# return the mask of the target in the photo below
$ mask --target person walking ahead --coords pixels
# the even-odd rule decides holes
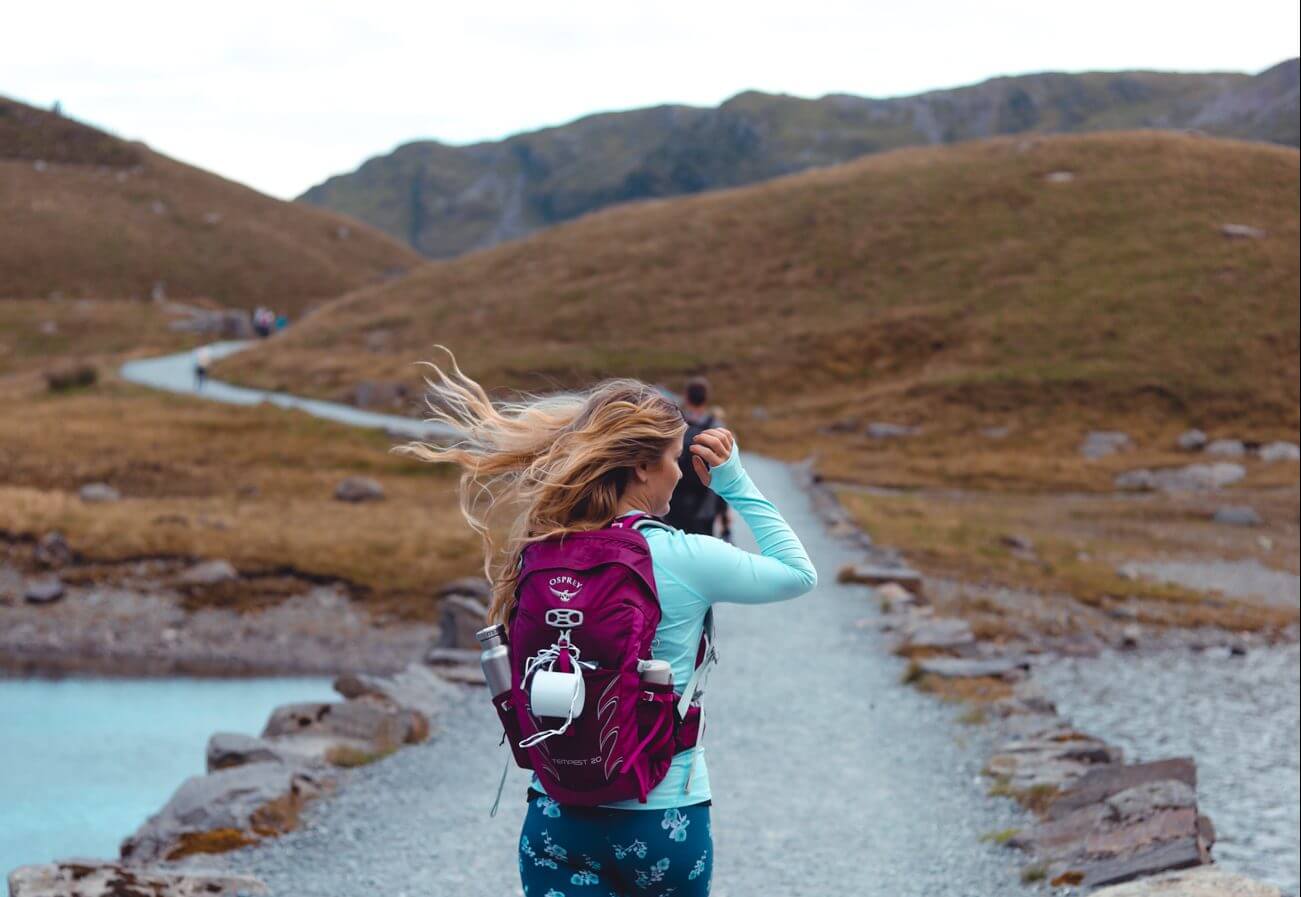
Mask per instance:
[[[677,406],[649,385],[630,379],[608,380],[578,394],[494,405],[480,385],[459,371],[453,358],[450,374],[438,369],[430,405],[434,417],[464,433],[464,438],[445,447],[413,442],[397,450],[420,459],[460,465],[462,512],[485,542],[485,570],[492,584],[489,620],[506,624],[517,602],[517,579],[525,547],[569,534],[603,529],[629,516],[639,529],[645,514],[664,516],[682,472],[677,464],[687,426]],[[542,897],[590,892],[599,894],[698,897],[709,894],[713,861],[710,809],[713,797],[702,747],[698,744],[674,756],[666,776],[641,801],[630,800],[588,808],[560,803],[549,796],[535,775],[527,795],[529,805],[519,842],[518,864],[525,896]],[[799,538],[747,475],[733,434],[715,427],[696,435],[688,447],[694,475],[730,502],[753,533],[761,553],[749,553],[711,536],[681,532],[655,521],[641,530],[650,553],[661,616],[652,644],[654,658],[670,662],[675,684],[691,680],[707,615],[714,603],[759,604],[793,599],[815,588],[818,576]]]
[[[715,531],[715,522],[721,518],[723,539],[730,541],[727,502],[692,472],[693,456],[687,451],[678,460],[683,475],[675,488],[669,510],[665,516],[665,522],[686,532],[713,535]],[[688,428],[683,440],[688,447],[693,444],[696,436],[711,429],[724,427],[721,414],[709,407],[709,383],[704,377],[694,377],[686,383],[682,414]]]

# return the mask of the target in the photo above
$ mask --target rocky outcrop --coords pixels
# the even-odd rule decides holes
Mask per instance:
[[[250,876],[236,875],[183,874],[129,868],[120,864],[93,860],[68,859],[54,863],[19,867],[8,875],[9,897],[269,897],[270,891],[262,881]]]

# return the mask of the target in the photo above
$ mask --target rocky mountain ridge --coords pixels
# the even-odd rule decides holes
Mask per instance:
[[[998,135],[1136,129],[1194,129],[1221,136],[1298,146],[1298,60],[1292,58],[1255,76],[1233,73],[1192,74],[1149,72],[1048,73],[997,78],[971,86],[885,100],[834,93],[816,100],[748,91],[712,109],[670,105],[589,116],[562,126],[516,135],[501,141],[457,147],[430,140],[412,142],[308,190],[299,200],[360,218],[433,258],[448,257],[491,246],[617,203],[688,194],[747,184],[905,146],[946,144]]]

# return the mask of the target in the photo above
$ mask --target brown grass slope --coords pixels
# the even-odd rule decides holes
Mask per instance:
[[[1260,438],[1294,437],[1298,424],[1298,154],[1294,149],[1156,132],[996,139],[951,147],[902,150],[738,190],[612,209],[512,244],[429,266],[402,282],[346,296],[261,348],[224,362],[219,374],[248,382],[330,395],[363,378],[419,380],[413,361],[432,356],[435,341],[451,346],[468,372],[490,386],[532,389],[579,385],[607,375],[632,375],[677,386],[687,374],[708,373],[750,443],[791,458],[817,447],[850,459],[836,465],[846,475],[875,449],[861,436],[863,422],[884,419],[924,426],[933,452],[964,457],[978,426],[1011,425],[1036,452],[1072,450],[1083,426],[1124,425],[1155,433],[1190,425],[1247,428]],[[1226,222],[1262,228],[1264,239],[1230,239],[1220,232]]]
[[[375,229],[344,216],[278,200],[63,117],[0,97],[0,298],[51,296],[115,298],[149,297],[160,282],[169,298],[205,297],[233,307],[265,303],[293,312],[420,264],[418,255]]]

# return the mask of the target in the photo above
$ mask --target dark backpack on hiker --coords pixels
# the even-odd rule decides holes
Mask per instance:
[[[665,522],[686,532],[712,534],[714,518],[722,511],[722,502],[712,490],[701,482],[693,466],[694,455],[688,450],[696,436],[719,425],[714,416],[708,413],[700,422],[689,422],[683,438],[684,449],[677,462],[683,474],[672,495],[669,512],[664,518]]]
[[[602,530],[568,534],[561,538],[530,544],[523,553],[517,590],[518,602],[510,621],[508,640],[513,686],[493,699],[518,766],[535,771],[549,796],[562,804],[592,806],[635,798],[644,803],[649,792],[665,777],[675,754],[698,744],[704,727],[699,699],[702,673],[716,658],[712,643],[712,612],[707,614],[694,672],[680,698],[671,686],[643,683],[637,664],[652,657],[651,647],[661,616],[649,549],[637,526],[666,526],[641,512],[620,518]],[[565,718],[535,716],[530,702],[534,677],[553,672],[581,674],[581,693]]]

